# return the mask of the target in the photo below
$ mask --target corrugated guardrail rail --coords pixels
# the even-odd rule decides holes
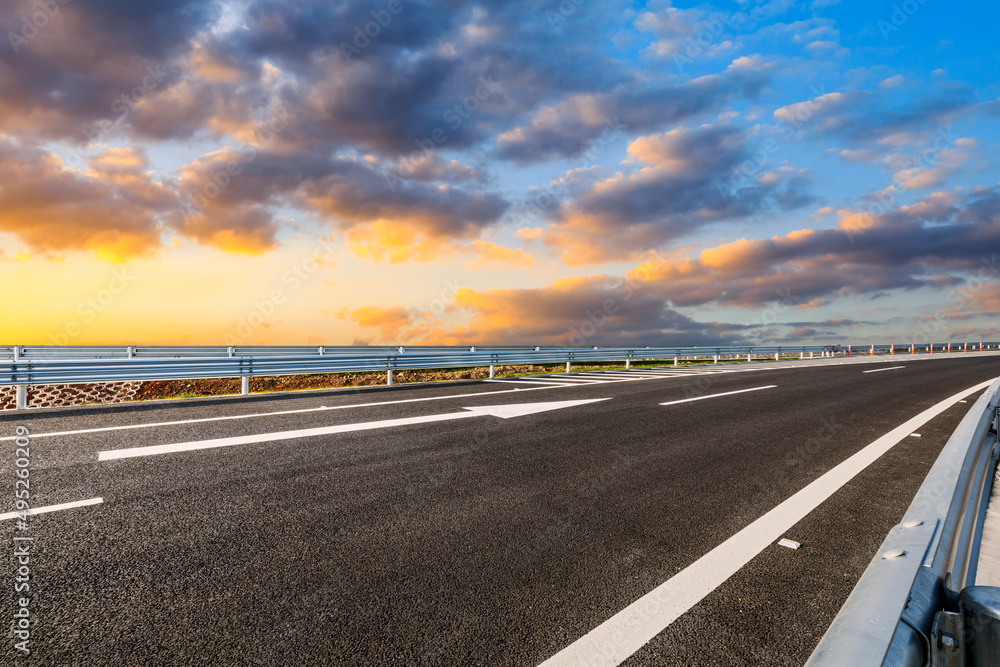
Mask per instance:
[[[18,410],[27,406],[25,387],[32,385],[120,381],[242,377],[244,393],[248,393],[249,377],[355,371],[387,371],[387,382],[391,384],[394,370],[475,367],[490,367],[491,378],[497,365],[566,363],[568,371],[574,362],[625,360],[627,368],[632,360],[672,358],[712,358],[716,361],[725,356],[782,355],[832,355],[838,346],[806,346],[676,347],[594,348],[538,347],[266,347],[24,346],[0,347],[0,355],[8,354],[8,360],[0,359],[0,385],[18,386],[16,404]]]
[[[1000,449],[997,432],[1000,382],[998,378],[972,407],[949,440],[919,490],[902,521],[890,533],[807,663],[807,667],[858,667],[866,665],[971,667],[1000,664],[1000,587],[975,586],[983,524]]]

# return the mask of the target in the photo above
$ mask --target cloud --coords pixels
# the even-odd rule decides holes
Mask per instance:
[[[240,252],[260,252],[274,247],[281,225],[274,212],[281,207],[292,206],[307,212],[344,234],[355,254],[379,261],[432,260],[441,254],[460,251],[462,242],[472,241],[499,222],[508,204],[500,195],[456,186],[401,179],[393,171],[379,169],[380,163],[350,158],[332,158],[306,152],[288,154],[248,146],[217,150],[181,168],[178,183],[186,203],[181,210],[184,215],[171,218],[171,224],[184,234],[206,244]],[[455,169],[447,163],[436,167]]]
[[[190,39],[210,21],[215,11],[213,5],[195,0],[154,0],[138,3],[121,0],[104,0],[88,3],[57,3],[57,12],[26,42],[13,49],[8,43],[10,34],[22,35],[26,28],[21,19],[39,13],[39,5],[31,0],[14,0],[6,3],[0,19],[0,34],[8,36],[0,53],[0,131],[47,138],[80,141],[101,121],[118,117],[124,100],[131,101],[169,83],[178,73],[168,68],[188,50]]]
[[[498,264],[513,268],[527,268],[535,265],[535,258],[529,253],[522,249],[510,248],[491,242],[483,240],[473,240],[470,245],[471,249],[475,252],[478,258],[468,266],[479,267],[489,264]]]
[[[561,251],[562,262],[572,266],[635,258],[715,222],[744,219],[767,209],[793,209],[813,201],[806,191],[807,177],[804,172],[787,168],[755,174],[738,182],[732,180],[735,168],[746,160],[749,150],[745,134],[733,124],[723,123],[689,129],[683,127],[634,140],[627,149],[631,158],[648,165],[626,174],[620,172],[573,193],[572,199],[561,203],[548,213],[554,222],[541,236],[545,244]]]
[[[106,258],[117,260],[147,253],[159,247],[161,229],[159,214],[176,204],[173,191],[152,179],[147,171],[149,164],[144,152],[128,148],[108,150],[92,158],[86,171],[76,171],[69,168],[57,157],[38,148],[25,146],[8,141],[0,141],[0,174],[4,175],[0,187],[0,230],[13,233],[33,250],[45,253],[55,253],[80,250],[93,251]]]
[[[498,135],[496,153],[498,157],[523,164],[582,155],[602,136],[617,136],[626,132],[632,135],[679,123],[692,117],[720,110],[737,97],[754,97],[768,81],[770,67],[758,56],[738,58],[721,74],[705,76],[674,85],[637,86],[633,82],[608,93],[581,94],[544,108],[536,113],[529,124]]]
[[[401,332],[412,324],[417,315],[411,311],[401,307],[363,306],[354,310],[346,309],[341,310],[336,316],[340,319],[348,319],[355,322],[363,328],[377,328],[380,336],[385,341],[399,342]]]
[[[927,92],[915,98],[892,97],[893,89],[882,88],[878,91],[852,91],[845,93],[836,92],[820,95],[811,100],[781,107],[773,112],[774,119],[812,135],[840,137],[852,143],[867,144],[874,142],[888,147],[925,142],[959,115],[975,106],[976,90],[968,84],[953,82],[939,82],[927,87]]]
[[[501,196],[447,185],[432,185],[409,181],[394,183],[382,173],[361,162],[337,158],[322,167],[324,171],[301,181],[295,188],[294,199],[303,207],[321,215],[346,234],[356,254],[378,260],[401,261],[412,259],[427,261],[454,249],[456,241],[477,239],[484,231],[498,223],[508,205]]]
[[[420,340],[426,344],[604,345],[640,344],[645,345],[708,345],[729,344],[739,341],[743,326],[711,322],[699,322],[667,307],[658,296],[633,288],[619,278],[601,275],[562,279],[540,288],[475,290],[463,287],[456,294],[455,310],[469,313],[469,324],[448,328],[440,327],[428,330]]]
[[[655,286],[665,300],[677,307],[720,304],[750,308],[785,300],[793,307],[845,295],[871,295],[893,290],[942,289],[942,280],[961,283],[962,276],[981,270],[984,248],[1000,247],[1000,196],[996,189],[985,189],[962,196],[951,193],[936,193],[920,199],[916,204],[899,207],[874,216],[842,209],[838,227],[819,230],[802,230],[769,239],[740,240],[702,251],[697,258],[651,260],[637,267],[632,275]],[[941,270],[958,274],[941,276]]]

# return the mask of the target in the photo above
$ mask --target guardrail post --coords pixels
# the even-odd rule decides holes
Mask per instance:
[[[775,354],[775,361],[779,361],[779,354],[777,351]]]
[[[388,369],[387,374],[387,385],[392,385],[393,383],[393,371],[392,369]]]
[[[322,346],[321,345],[318,349],[318,355],[321,356],[325,356],[325,348]]]
[[[21,346],[13,346],[13,361],[18,362],[20,359],[22,350]]]
[[[489,378],[492,378],[491,379],[495,377],[495,365],[491,364],[490,363],[489,370]]]
[[[678,366],[678,358],[676,355],[673,359],[673,366]]]
[[[570,373],[571,371],[571,361],[567,361],[566,364],[566,373]]]
[[[19,410],[23,410],[27,408],[27,385],[17,385],[15,391],[16,396],[15,409]]]
[[[130,359],[134,358],[135,354],[135,350],[134,346],[129,346],[126,348],[127,358]]]
[[[800,360],[804,359],[804,350],[802,351],[800,351]]]
[[[229,357],[234,357],[234,347],[230,345],[227,349],[228,358]]]
[[[244,374],[241,378],[241,395],[249,395],[249,376]]]
[[[628,370],[630,369],[631,356],[626,359],[625,369]]]

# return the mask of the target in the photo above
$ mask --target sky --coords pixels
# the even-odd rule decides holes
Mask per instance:
[[[7,0],[0,16],[0,344],[451,345],[635,345],[854,344],[1000,340],[1000,95],[997,3],[974,3],[961,11],[941,0],[750,0],[705,4],[697,2],[321,0]]]

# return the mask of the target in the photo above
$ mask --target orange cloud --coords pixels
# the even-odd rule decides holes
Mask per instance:
[[[492,242],[481,240],[474,240],[470,245],[479,258],[467,265],[471,267],[480,267],[490,263],[498,263],[510,267],[530,267],[535,265],[535,258],[529,253],[521,249],[513,249]]]
[[[38,149],[0,141],[0,173],[4,174],[0,193],[0,230],[13,233],[34,250],[45,252],[88,250],[115,262],[159,248],[161,228],[157,214],[169,209],[174,200],[172,192],[162,184],[153,182],[149,173],[143,171],[148,165],[144,154],[134,149],[111,149],[91,158],[87,171],[81,172],[67,168],[58,157]]]
[[[410,326],[414,319],[410,311],[401,307],[363,306],[354,310],[344,309],[336,316],[340,319],[348,319],[355,322],[362,327],[371,328],[378,328],[382,339],[388,341],[401,339],[401,333],[404,328]]]

